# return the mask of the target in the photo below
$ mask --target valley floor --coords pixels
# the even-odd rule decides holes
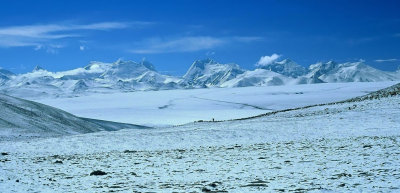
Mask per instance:
[[[121,93],[97,94],[92,93],[86,96],[81,96],[70,98],[56,98],[34,99],[38,102],[62,109],[75,115],[88,118],[150,126],[161,126],[178,125],[200,120],[226,120],[247,117],[278,110],[332,102],[343,100],[362,95],[396,84],[399,81],[391,81],[387,82],[364,82],[334,83],[257,87],[223,88],[154,91]]]
[[[0,192],[34,192],[38,191],[49,192],[109,192],[113,191],[138,192],[269,192],[277,191],[286,192],[391,192],[400,191],[400,96],[358,102],[319,106],[277,113],[268,116],[245,120],[235,121],[191,123],[182,126],[143,130],[124,130],[112,132],[104,132],[27,141],[13,141],[0,142],[0,151],[9,155],[0,155]],[[90,175],[96,169],[107,173],[100,176]]]

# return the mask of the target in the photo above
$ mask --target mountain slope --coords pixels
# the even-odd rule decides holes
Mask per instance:
[[[143,127],[129,124],[115,123],[105,121],[86,119],[78,117],[66,112],[49,106],[34,102],[0,94],[0,108],[2,109],[0,112],[0,139],[32,137],[44,137],[66,135],[86,133],[113,130],[139,128],[145,128]]]
[[[325,82],[365,82],[388,81],[397,80],[400,78],[391,73],[382,71],[374,68],[363,63],[363,61],[356,62],[352,62],[343,63],[339,64],[333,61],[330,61],[326,63],[319,63],[311,65],[309,68],[310,73],[307,76],[311,78]]]
[[[152,71],[156,72],[155,71],[154,67],[150,66],[149,67],[149,63],[138,63],[131,61],[125,61],[119,60],[108,67],[102,75],[100,75],[101,78],[118,79],[130,79],[134,77],[137,77],[147,72]],[[143,65],[146,64],[148,65]]]
[[[307,69],[293,61],[289,59],[286,59],[278,62],[276,61],[269,64],[263,65],[258,65],[258,67],[264,69],[272,71],[289,77],[296,78],[300,76],[304,75],[307,73]]]
[[[213,60],[209,59],[203,60],[198,60],[193,63],[187,72],[183,77],[183,81],[187,84],[196,87],[207,87],[218,86],[225,82],[234,78],[238,75],[246,72],[240,68],[237,64],[221,64]]]
[[[15,74],[7,70],[3,69],[0,68],[0,86],[4,84],[6,82],[11,79],[12,76],[15,76]]]
[[[275,86],[287,84],[292,81],[293,81],[293,79],[272,71],[263,69],[257,69],[253,71],[247,71],[244,73],[237,76],[237,77],[222,84],[221,83],[221,87],[237,87],[258,86]]]
[[[400,95],[400,83],[377,91],[367,94],[363,96],[353,98],[345,101],[346,102],[351,102],[367,100],[378,99],[390,97],[396,96]]]

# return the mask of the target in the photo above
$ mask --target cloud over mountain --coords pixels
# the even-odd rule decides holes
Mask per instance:
[[[264,66],[272,63],[277,60],[277,59],[281,57],[282,56],[275,53],[270,56],[262,56],[259,60],[256,65],[259,66]]]

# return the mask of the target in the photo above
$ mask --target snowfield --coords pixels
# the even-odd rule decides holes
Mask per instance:
[[[134,192],[395,192],[400,191],[400,95],[369,100],[315,106],[279,112],[256,118],[218,122],[199,122],[176,126],[144,130],[122,130],[25,141],[6,141],[0,142],[0,186],[0,192]],[[364,84],[350,85],[346,84],[328,85],[325,91],[329,93],[321,96],[332,100],[348,89],[359,93],[372,90],[373,84],[361,88]],[[248,104],[250,99],[232,97],[227,99]],[[225,91],[217,92],[203,93],[206,97],[217,96]],[[267,101],[261,99],[249,104],[260,106]],[[314,89],[305,86],[301,92],[308,93]],[[103,172],[96,172],[103,175],[89,175],[97,169]],[[245,95],[255,98],[256,94],[241,92]],[[211,90],[191,90],[197,92],[203,92]],[[293,88],[285,92],[295,92]],[[376,87],[383,86],[381,82]],[[67,99],[75,100],[80,98]]]
[[[36,100],[35,101],[55,107],[66,111],[78,116],[96,119],[150,126],[173,125],[183,124],[200,120],[224,120],[240,118],[252,116],[272,111],[338,101],[362,95],[393,85],[398,82],[371,82],[367,83],[357,82],[352,83],[331,83],[304,85],[257,87],[229,88],[193,89],[187,90],[172,90],[137,92],[106,94],[96,94],[71,98],[51,98]]]
[[[400,184],[399,157],[400,152],[398,142],[400,138],[396,137],[359,137],[340,139],[329,139],[277,142],[240,145],[233,145],[150,151],[113,151],[102,153],[62,155],[53,154],[42,156],[31,156],[15,154],[19,157],[1,164],[4,168],[2,172],[2,191],[32,192],[36,191],[47,192],[61,191],[66,192],[195,192],[206,192],[210,191],[223,192],[391,192],[399,191]],[[106,176],[92,176],[88,175],[95,170],[101,170],[106,172]],[[18,169],[17,164],[25,169]]]

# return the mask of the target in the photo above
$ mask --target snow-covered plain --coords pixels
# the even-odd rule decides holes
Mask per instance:
[[[146,130],[122,130],[26,141],[10,142],[0,142],[0,151],[9,154],[0,156],[0,192],[58,192],[110,192],[114,191],[133,192],[311,192],[395,192],[400,190],[400,135],[400,96],[378,99],[319,106],[276,113],[268,116],[243,120],[216,122],[191,123],[180,126]],[[100,170],[107,173],[102,176],[91,176],[90,172]]]
[[[39,99],[35,101],[55,107],[56,107],[79,116],[90,118],[134,124],[151,126],[172,125],[177,125],[200,120],[224,120],[240,118],[256,115],[272,111],[305,106],[308,105],[332,102],[366,94],[395,84],[396,82],[354,82],[350,83],[331,83],[304,85],[292,85],[260,87],[222,88],[179,90],[146,91],[138,92],[103,94],[94,94],[71,98],[57,98]]]

